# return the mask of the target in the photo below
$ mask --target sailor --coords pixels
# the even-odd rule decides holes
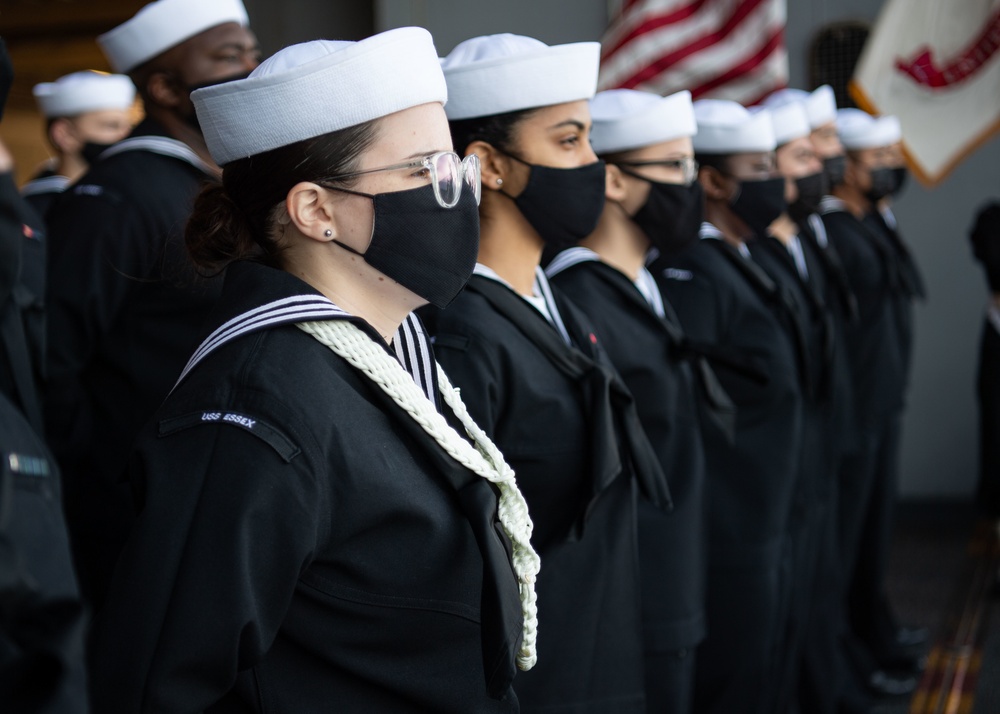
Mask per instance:
[[[976,496],[977,504],[982,515],[992,521],[1000,520],[1000,422],[1000,202],[992,200],[978,210],[969,234],[973,256],[983,269],[989,295],[980,341],[976,387],[979,423],[979,472]]]
[[[636,544],[636,480],[654,505],[665,509],[669,503],[665,477],[639,423],[631,396],[603,353],[603,338],[580,311],[550,285],[538,265],[546,245],[555,253],[593,232],[604,204],[605,174],[589,143],[590,118],[588,103],[595,91],[600,45],[591,42],[552,46],[524,36],[501,34],[461,42],[441,63],[449,86],[448,114],[456,152],[478,156],[483,166],[482,237],[474,276],[452,305],[434,316],[435,346],[442,364],[477,420],[510,461],[533,514],[535,544],[543,559],[538,605],[545,650],[537,667],[516,682],[522,712],[594,713],[607,711],[644,712],[643,657]]]
[[[13,157],[0,141],[0,694],[5,710],[31,714],[83,714],[87,709],[84,639],[86,619],[74,571],[62,505],[59,472],[41,437],[41,413],[34,377],[34,355],[25,336],[24,307],[20,293],[24,290],[23,273],[30,239],[26,239],[26,208],[13,179]],[[4,46],[0,41],[0,116],[6,102],[11,70]]]
[[[878,203],[891,192],[895,185],[893,145],[901,139],[899,121],[893,116],[874,117],[858,109],[840,109],[837,120],[839,136],[848,154],[844,176],[820,206],[827,235],[838,253],[858,302],[858,322],[847,332],[846,339],[858,430],[856,451],[843,465],[841,484],[850,493],[841,499],[842,562],[849,585],[849,629],[853,634],[851,652],[856,669],[876,692],[898,695],[914,689],[917,680],[907,671],[916,668],[916,661],[902,652],[898,626],[877,616],[879,610],[891,617],[883,588],[893,507],[896,496],[899,444],[911,340],[908,306],[916,289],[904,267],[892,237],[883,229],[881,217],[876,216]]]
[[[640,419],[668,479],[675,507],[668,515],[642,498],[639,503],[639,544],[642,593],[647,711],[683,714],[693,712],[694,650],[705,635],[705,575],[707,543],[704,536],[705,471],[699,414],[702,400],[724,399],[713,374],[704,393],[699,378],[711,367],[692,359],[678,319],[644,264],[650,252],[674,256],[697,239],[704,209],[691,140],[697,130],[689,91],[665,97],[636,90],[618,89],[598,93],[590,104],[592,118],[591,145],[606,165],[605,205],[596,229],[577,246],[559,253],[545,269],[553,284],[585,311],[601,338],[605,349],[635,399]]]
[[[243,80],[192,94],[213,159],[223,168],[221,185],[210,185],[198,197],[185,238],[197,266],[214,273],[229,262],[223,293],[176,387],[139,436],[130,473],[140,512],[122,554],[103,616],[95,625],[94,710],[106,712],[252,710],[369,712],[517,712],[511,685],[518,664],[527,670],[535,661],[537,556],[530,544],[531,522],[509,466],[475,423],[440,369],[413,308],[428,302],[444,307],[461,289],[473,270],[478,242],[478,162],[454,155],[444,111],[447,90],[430,34],[422,28],[401,28],[357,42],[312,41],[283,49]]]
[[[97,159],[103,151],[126,136],[132,128],[131,112],[135,96],[135,87],[127,76],[87,70],[66,75],[54,81],[35,85],[33,91],[38,107],[46,121],[46,138],[56,154],[36,176],[22,187],[22,194],[40,215],[44,216],[58,195],[81,176]]]
[[[859,561],[859,574],[852,594],[855,620],[863,638],[869,642],[879,661],[892,665],[918,669],[918,659],[904,653],[925,642],[929,633],[926,627],[899,623],[889,600],[884,584],[893,506],[897,489],[901,426],[899,422],[891,469],[894,473],[890,496],[884,501],[887,512],[882,517],[886,522],[872,538],[872,542],[881,542],[881,547],[866,549]],[[888,238],[899,279],[899,289],[895,293],[894,305],[897,324],[899,328],[904,372],[904,405],[911,377],[914,340],[914,303],[926,299],[926,287],[912,248],[904,238],[892,208],[893,204],[906,185],[909,174],[901,137],[888,146],[887,163],[891,170],[890,187],[887,194],[875,202],[875,209],[865,218]]]
[[[795,101],[768,107],[777,142],[776,165],[785,180],[785,196],[789,209],[769,226],[767,234],[749,243],[753,258],[779,283],[793,300],[797,320],[806,339],[808,361],[804,384],[803,441],[799,483],[788,538],[793,553],[788,628],[781,651],[784,673],[779,680],[783,690],[776,711],[837,711],[840,683],[840,648],[837,621],[843,588],[837,576],[835,498],[838,474],[835,463],[844,450],[837,430],[847,417],[842,401],[837,395],[838,375],[834,361],[840,356],[842,374],[846,374],[846,361],[837,352],[834,318],[827,303],[829,296],[827,262],[810,226],[810,219],[822,225],[815,213],[826,188],[823,167],[810,138],[810,123],[804,104]]]
[[[751,113],[733,101],[699,100],[694,105],[699,130],[693,141],[706,208],[699,242],[665,266],[656,263],[654,272],[690,339],[709,347],[722,385],[736,406],[735,441],[730,443],[704,430],[707,474],[709,558],[706,615],[709,629],[696,659],[695,712],[771,712],[777,699],[781,660],[777,657],[785,627],[788,583],[787,532],[802,465],[804,341],[786,291],[753,260],[746,241],[765,235],[768,227],[785,209],[785,179],[776,173],[774,162],[775,137],[769,112]]]
[[[219,290],[216,286],[198,281],[184,250],[181,232],[200,186],[218,171],[208,152],[189,95],[193,88],[246,75],[258,62],[258,51],[241,0],[158,0],[142,8],[133,18],[98,38],[113,70],[130,75],[144,104],[146,116],[128,138],[115,145],[52,206],[49,214],[48,385],[46,405],[48,436],[66,479],[67,514],[84,595],[98,606],[129,518],[128,494],[122,478],[129,449],[138,429],[163,400],[197,342],[198,331]]]

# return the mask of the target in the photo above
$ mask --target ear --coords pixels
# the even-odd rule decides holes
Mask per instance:
[[[81,150],[83,142],[78,139],[73,130],[72,124],[68,118],[57,118],[52,123],[49,130],[49,139],[53,146],[60,152],[66,154],[75,153]]]
[[[732,192],[732,188],[724,175],[715,168],[711,166],[703,166],[699,168],[698,179],[701,184],[707,199],[718,201],[728,201]]]
[[[510,175],[510,159],[487,142],[481,141],[474,141],[465,149],[465,156],[475,153],[480,158],[482,187],[487,190],[502,190],[503,182],[508,180]]]
[[[306,237],[319,242],[328,242],[338,235],[332,204],[328,192],[317,184],[309,182],[300,182],[291,188],[286,196],[285,205],[289,221]],[[331,235],[326,235],[327,230],[333,231]]]
[[[627,190],[625,176],[619,167],[616,164],[606,163],[605,184],[605,195],[607,200],[619,203],[621,203],[627,198]]]
[[[146,83],[147,95],[156,105],[171,108],[179,106],[185,100],[186,88],[181,87],[176,79],[172,74],[162,71],[155,71],[148,76]]]

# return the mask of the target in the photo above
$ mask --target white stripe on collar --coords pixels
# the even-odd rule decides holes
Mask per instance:
[[[699,230],[699,239],[723,239],[723,234],[716,226],[706,221],[701,223]]]
[[[560,252],[549,264],[545,270],[547,277],[551,278],[561,272],[575,265],[585,262],[601,262],[600,256],[593,250],[580,246],[576,246]],[[657,315],[662,318],[666,315],[661,294],[652,275],[646,268],[642,267],[634,284],[640,293]]]
[[[435,363],[430,346],[430,340],[416,314],[410,313],[397,331],[392,342],[393,349],[402,365],[411,375],[418,386],[424,391],[431,403],[437,404],[436,371]]]
[[[70,183],[69,177],[58,175],[54,175],[46,177],[32,180],[25,184],[21,190],[21,195],[26,197],[29,196],[50,193],[60,193],[64,191]]]
[[[230,341],[243,335],[278,325],[351,317],[350,313],[343,310],[327,298],[319,295],[299,295],[274,301],[245,312],[229,320],[214,331],[206,338],[191,357],[175,384],[174,389],[187,376],[194,367],[214,351]],[[404,320],[394,337],[392,347],[397,358],[432,402],[436,404],[436,369],[429,339],[416,316],[411,313]]]
[[[576,246],[565,250],[556,255],[545,269],[546,276],[550,278],[563,271],[582,262],[593,261],[600,261],[600,256],[591,249],[580,246]]]
[[[699,231],[699,239],[703,240],[707,239],[724,241],[724,235],[716,226],[706,221],[701,224]],[[752,259],[751,253],[745,243],[741,241],[737,246],[738,251],[745,259]]]
[[[539,267],[535,268],[535,279],[533,287],[533,296],[536,300],[529,299],[524,296],[519,296],[536,309],[554,326],[563,338],[567,345],[572,345],[572,341],[565,326],[554,300],[549,283],[544,271]],[[514,290],[511,285],[488,266],[477,263],[473,273],[499,282]]]
[[[350,315],[327,298],[317,295],[300,295],[281,299],[265,304],[234,317],[213,331],[196,350],[184,368],[175,385],[179,384],[196,365],[212,352],[226,343],[244,334],[279,324],[345,317]]]
[[[819,207],[820,212],[824,214],[835,212],[843,212],[847,211],[846,205],[843,201],[836,197],[831,195],[826,195],[821,199]]]
[[[635,282],[636,287],[650,305],[654,312],[661,318],[665,318],[666,314],[663,299],[655,280],[651,273],[644,267],[639,270],[638,278]]]
[[[808,222],[814,233],[816,240],[820,247],[825,248],[828,246],[829,242],[828,236],[823,222],[819,215],[815,213],[811,213],[808,217]]]
[[[808,268],[804,252],[798,235],[793,235],[785,247],[793,259],[796,269],[800,277],[804,281],[808,281],[809,277]]]
[[[216,175],[217,170],[201,158],[187,145],[177,140],[161,136],[139,136],[122,140],[101,153],[100,160],[114,155],[130,151],[146,151],[181,160],[186,162],[210,176]]]
[[[884,204],[878,205],[878,210],[886,224],[892,229],[896,231],[898,224],[895,215],[889,206]]]

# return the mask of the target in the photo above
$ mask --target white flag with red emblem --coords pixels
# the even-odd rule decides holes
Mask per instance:
[[[858,105],[873,114],[889,114],[897,116],[901,124],[904,148],[912,170],[924,185],[931,186],[943,180],[954,167],[1000,129],[1000,0],[963,0],[956,2],[937,0],[888,0],[866,44],[855,71],[849,90]]]
[[[784,40],[786,17],[785,0],[621,0],[619,8],[602,39],[602,54],[599,89],[623,88],[640,89],[666,95],[685,89],[696,99],[709,97],[734,100],[747,105],[754,104],[773,91],[786,85],[788,80],[788,63]]]

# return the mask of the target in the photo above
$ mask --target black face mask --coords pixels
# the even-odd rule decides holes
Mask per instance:
[[[894,187],[891,193],[894,196],[898,196],[902,191],[906,184],[909,174],[909,173],[906,167],[896,167],[892,169],[894,180]]]
[[[415,189],[373,195],[350,191],[343,192],[370,197],[374,205],[374,220],[371,239],[367,249],[361,253],[339,241],[334,241],[343,248],[362,257],[369,265],[435,306],[443,309],[457,296],[472,275],[479,249],[479,214],[473,191],[464,189],[457,205],[450,209],[441,207],[435,199],[432,185]]]
[[[86,141],[81,150],[81,155],[88,165],[94,165],[98,160],[101,154],[113,145],[109,143],[102,143]]]
[[[240,72],[242,73],[232,75],[222,78],[211,80],[195,85],[185,85],[189,95],[198,90],[234,81],[245,79],[249,76],[250,72]],[[192,104],[190,108],[190,114],[183,115],[183,119],[191,126],[201,132],[200,123],[198,119],[197,114]]]
[[[797,213],[803,213],[807,214],[818,212],[819,204],[823,196],[830,192],[825,172],[821,171],[813,174],[795,179],[798,194],[798,198],[793,205]]]
[[[511,158],[530,167],[531,172],[526,186],[518,197],[503,194],[513,199],[519,210],[542,238],[550,252],[557,252],[573,246],[594,231],[603,210],[605,197],[605,162],[600,160],[578,168],[556,168],[530,164],[512,155]]]
[[[828,157],[823,159],[823,171],[826,177],[829,187],[832,188],[842,183],[844,178],[846,167],[846,155]]]
[[[662,256],[669,257],[676,256],[692,245],[697,242],[704,213],[703,190],[700,184],[696,181],[689,186],[653,181],[621,168],[624,173],[644,181],[651,186],[646,202],[635,214],[632,219],[642,230],[653,246],[657,248]]]
[[[769,225],[787,209],[787,202],[784,195],[785,180],[782,176],[775,178],[741,182],[738,195],[730,203],[732,209],[753,232],[757,236],[765,236]]]
[[[874,203],[893,193],[896,184],[895,169],[888,167],[881,167],[869,170],[871,185],[865,194],[866,198]]]

